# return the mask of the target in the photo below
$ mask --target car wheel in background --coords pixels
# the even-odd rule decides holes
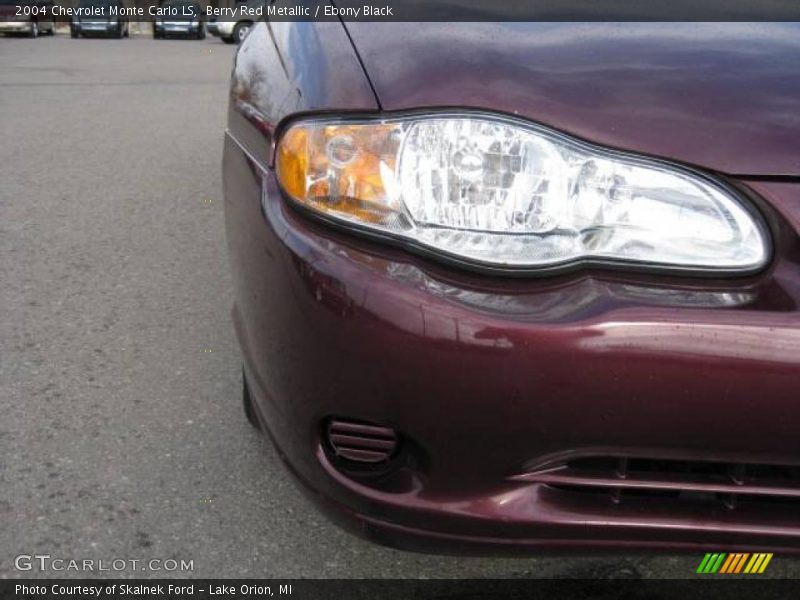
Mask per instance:
[[[130,36],[130,27],[129,23],[130,22],[126,23],[124,31],[124,37],[126,37],[126,38]]]
[[[261,426],[256,415],[255,410],[244,370],[242,368],[242,396],[245,415],[249,423],[256,429],[260,430]]]
[[[117,29],[114,33],[114,37],[117,39],[122,39],[124,35],[124,32],[122,23],[119,23]]]
[[[78,32],[73,28],[71,28],[70,31],[70,37],[74,39],[77,39],[79,36]]]
[[[233,37],[236,43],[241,43],[245,39],[249,32],[253,24],[249,22],[240,22],[234,27]]]
[[[205,39],[206,35],[206,33],[205,29],[201,26],[198,31],[197,35],[197,39],[201,40]]]
[[[227,44],[233,44],[235,41],[236,40],[232,37],[221,37],[222,41]]]

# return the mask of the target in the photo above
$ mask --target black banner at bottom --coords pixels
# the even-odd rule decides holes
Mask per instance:
[[[666,599],[701,597],[705,600],[740,598],[755,600],[762,598],[798,598],[798,581],[760,578],[714,578],[686,580],[551,580],[539,579],[413,580],[282,580],[278,579],[202,580],[43,580],[0,580],[0,598],[22,600],[94,600],[98,599],[151,600],[264,600],[272,598],[283,600],[387,600],[403,599],[478,600],[499,598],[552,600],[556,598],[585,599]]]

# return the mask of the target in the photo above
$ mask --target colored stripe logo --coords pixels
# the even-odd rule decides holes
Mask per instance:
[[[759,574],[764,572],[767,566],[773,557],[773,553],[707,553],[696,570],[696,573],[703,574]]]

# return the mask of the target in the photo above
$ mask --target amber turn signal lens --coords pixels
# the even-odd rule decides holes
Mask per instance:
[[[321,211],[372,223],[382,222],[395,213],[391,207],[394,201],[388,189],[392,187],[401,129],[396,125],[343,124],[301,124],[290,127],[281,138],[277,151],[277,176],[284,190],[296,201]]]
[[[306,192],[306,175],[308,171],[308,160],[307,145],[308,131],[302,127],[297,127],[289,131],[283,138],[278,148],[277,164],[279,179],[287,193],[296,198],[302,198]]]

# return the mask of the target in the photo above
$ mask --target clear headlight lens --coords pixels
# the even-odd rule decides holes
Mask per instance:
[[[546,267],[590,259],[714,271],[752,271],[764,265],[769,255],[766,229],[737,198],[710,179],[684,168],[591,146],[546,129],[488,116],[431,115],[405,118],[346,121],[309,120],[296,122],[283,133],[277,148],[277,174],[282,187],[294,201],[324,215],[468,261],[495,266],[523,268]]]

